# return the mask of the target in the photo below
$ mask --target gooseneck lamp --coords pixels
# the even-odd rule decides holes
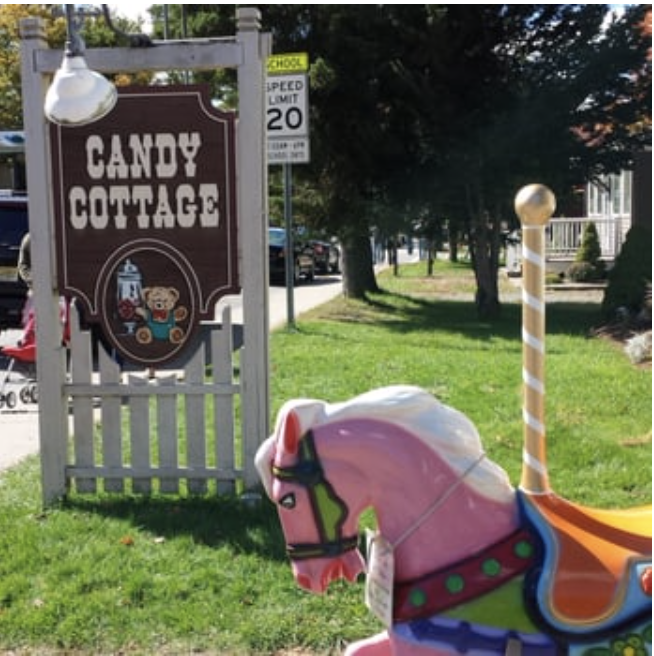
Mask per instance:
[[[44,109],[46,117],[56,124],[68,126],[82,126],[102,118],[111,111],[117,101],[117,92],[115,86],[102,75],[89,69],[84,58],[84,43],[78,32],[75,24],[74,5],[65,5],[67,33],[67,38],[64,56],[61,66],[57,71],[46,94]]]

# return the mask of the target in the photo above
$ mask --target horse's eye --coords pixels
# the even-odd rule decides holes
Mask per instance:
[[[288,493],[280,499],[279,504],[283,507],[287,509],[291,509],[295,508],[296,502],[295,495],[292,493]]]

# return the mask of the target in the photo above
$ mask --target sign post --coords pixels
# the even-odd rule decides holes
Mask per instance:
[[[269,56],[267,64],[268,77],[266,87],[266,118],[268,146],[268,162],[271,164],[282,163],[284,183],[284,215],[286,235],[286,276],[287,302],[287,324],[289,328],[294,327],[294,283],[295,273],[292,212],[292,163],[308,163],[310,159],[308,128],[309,124],[308,107],[308,53],[296,53]]]
[[[161,97],[127,117],[123,110],[134,98],[115,108],[120,130],[113,129],[109,115],[102,125],[70,127],[60,141],[47,124],[42,107],[50,78],[61,67],[62,53],[47,47],[43,20],[32,17],[21,21],[21,71],[27,171],[37,325],[37,362],[42,496],[46,504],[66,494],[74,480],[87,490],[99,479],[113,489],[130,477],[137,488],[144,479],[176,480],[185,479],[194,485],[206,477],[216,479],[218,488],[241,479],[245,490],[259,484],[253,456],[269,429],[269,376],[266,200],[265,67],[272,37],[260,32],[260,13],[256,8],[238,7],[235,39],[161,42],[152,48],[88,48],[84,56],[90,69],[102,73],[229,68],[237,70],[239,98],[238,123],[221,116],[198,97],[196,105],[169,112],[169,126],[149,123],[160,107]],[[123,376],[105,349],[100,350],[99,381],[95,382],[89,331],[75,323],[71,351],[73,379],[68,376],[60,322],[60,292],[66,290],[80,298],[90,320],[105,321],[110,341],[132,360],[149,366],[171,365],[182,352],[190,358],[182,380]],[[243,293],[243,343],[238,384],[232,381],[231,332],[213,331],[208,349],[200,338],[196,349],[189,341],[196,325],[205,315],[213,319],[212,304],[230,288]],[[145,300],[138,288],[161,287],[168,292],[168,305],[178,290],[173,330],[159,331],[164,312],[133,308]],[[149,399],[164,399],[167,407],[157,434],[162,467],[157,469],[151,458]],[[185,403],[187,433],[182,437],[175,424],[177,396]],[[103,448],[99,450],[92,402],[100,397]],[[241,398],[239,454],[235,453],[234,399]],[[235,200],[240,238],[228,227]],[[211,232],[212,239],[201,250],[192,245],[193,233],[199,239]],[[121,421],[122,404],[135,408],[128,425]],[[215,437],[215,468],[207,462],[208,444]],[[212,397],[214,420],[209,430],[205,404]],[[134,459],[126,464],[121,457],[128,439]],[[205,381],[207,362],[212,363],[214,382]],[[188,462],[177,462],[181,438]],[[77,162],[67,158],[68,146],[82,156]],[[229,312],[222,312],[226,328],[232,324]],[[52,158],[61,166],[56,183]],[[236,171],[227,163],[235,151]],[[62,264],[57,256],[70,255]]]

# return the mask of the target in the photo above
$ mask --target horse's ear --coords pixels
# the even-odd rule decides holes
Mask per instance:
[[[301,436],[301,427],[299,418],[293,410],[290,410],[285,417],[282,432],[282,440],[284,452],[288,453],[290,455],[296,455],[298,451],[298,447]]]

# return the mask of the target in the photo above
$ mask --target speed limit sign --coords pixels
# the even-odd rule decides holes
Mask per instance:
[[[268,59],[268,75],[266,83],[266,120],[269,163],[305,163],[309,161],[308,80],[306,72],[309,57],[304,53],[288,55],[274,55]]]

